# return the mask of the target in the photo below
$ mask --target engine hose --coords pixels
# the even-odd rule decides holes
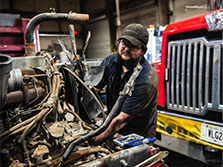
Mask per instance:
[[[58,100],[58,105],[57,110],[59,114],[60,115],[64,114],[64,110],[63,110],[59,101]]]
[[[70,106],[66,98],[65,97],[65,102],[67,106],[69,109],[69,110],[73,111]]]
[[[34,116],[18,124],[14,126],[8,130],[1,134],[0,135],[0,139],[9,134],[22,127],[34,120],[37,116],[38,115]]]
[[[34,136],[35,138],[38,133],[41,127],[42,122],[40,120],[37,126],[37,128],[34,133],[33,133],[31,138],[32,138],[33,140]]]
[[[1,144],[0,145],[1,145],[10,137],[14,135],[23,131],[24,131],[24,129],[28,126],[22,126],[22,127],[14,131],[2,139],[1,140]]]
[[[102,152],[108,155],[112,153],[108,150],[104,148],[102,148],[99,146],[96,147],[82,150],[77,151],[72,153],[69,158],[64,164],[65,165],[69,163],[71,163],[78,160],[79,159],[86,155],[92,154],[100,152]],[[52,165],[55,166],[57,166],[59,164],[60,160],[63,157],[60,157],[52,161]],[[48,167],[48,165],[46,164],[42,165],[39,167]]]
[[[119,97],[111,111],[108,116],[104,123],[101,127],[94,131],[78,139],[71,143],[64,154],[62,159],[61,160],[60,164],[57,166],[59,167],[63,164],[62,163],[66,161],[70,155],[76,145],[77,146],[79,144],[89,140],[105,131],[106,129],[109,125],[113,119],[116,115],[119,110],[120,107],[124,101],[124,100],[126,96],[122,96],[120,97]]]
[[[79,117],[80,116],[73,111],[68,109],[65,109],[65,112],[68,112],[72,114],[77,118],[78,118],[78,120],[82,123],[83,127],[91,131],[94,130],[92,128],[86,125],[84,121],[81,121],[83,120]]]
[[[89,17],[89,15],[87,14],[79,14],[72,12],[68,13],[70,14],[62,13],[42,13],[38,15],[37,15],[30,20],[26,28],[25,36],[26,38],[26,43],[29,44],[33,44],[34,42],[33,37],[33,33],[37,25],[44,21],[62,21],[77,22],[81,22],[83,23],[88,21]]]
[[[38,121],[43,118],[43,117],[49,110],[50,112],[54,109],[52,107],[50,111],[47,107],[47,109],[44,109],[42,110],[40,115],[38,115],[38,117],[31,122],[26,128],[21,136],[21,140],[24,152],[24,156],[26,164],[27,163],[29,163],[29,155],[26,144],[26,140],[24,139],[26,139],[26,135],[34,128],[37,123],[37,121]]]
[[[27,114],[38,111],[42,110],[42,108],[37,108],[35,109],[27,110],[23,112],[19,112],[21,113],[15,115],[11,118],[8,120],[7,124],[8,124],[14,119],[17,117],[22,115],[22,116],[26,114]]]
[[[50,96],[51,92],[49,92],[40,103],[35,105],[36,106],[29,107],[29,108],[25,110],[24,106],[23,108],[20,109],[23,111],[29,110],[37,108],[41,108],[42,104],[46,101],[49,96]]]
[[[50,59],[48,60],[52,60],[50,62],[52,73],[53,73],[57,75],[53,75],[52,84],[52,92],[49,98],[45,104],[42,106],[45,107],[37,116],[36,119],[33,120],[24,131],[22,135],[21,136],[21,140],[23,148],[24,154],[25,162],[30,164],[31,163],[29,159],[29,154],[27,149],[26,142],[25,140],[28,133],[34,128],[38,121],[39,121],[46,115],[53,111],[56,107],[58,103],[58,97],[60,86],[60,80],[59,75],[56,74],[59,74],[59,73],[52,58],[50,54],[46,52],[43,53]]]
[[[126,84],[125,85],[122,92],[120,92],[120,95],[113,107],[111,111],[103,124],[103,125],[96,130],[74,141],[70,144],[68,148],[65,152],[58,166],[59,167],[61,167],[63,163],[64,162],[66,161],[75,147],[76,146],[79,144],[89,140],[98,135],[104,132],[111,122],[116,115],[123,103],[127,96],[127,95],[131,96],[132,92],[132,91],[134,88],[135,81],[142,69],[142,66],[138,63],[133,72],[130,78]]]

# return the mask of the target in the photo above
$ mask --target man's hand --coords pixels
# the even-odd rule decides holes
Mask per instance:
[[[102,89],[98,89],[93,86],[89,86],[90,89],[94,88],[97,93],[99,94],[101,90]]]
[[[104,141],[110,138],[121,129],[132,119],[134,118],[134,116],[127,114],[123,112],[120,112],[120,114],[112,120],[112,121],[106,130],[95,138],[95,139],[88,141],[89,145],[93,146],[96,145],[100,144]]]

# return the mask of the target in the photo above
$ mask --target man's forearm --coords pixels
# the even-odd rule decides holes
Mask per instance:
[[[97,145],[110,138],[121,129],[134,117],[124,113],[123,113],[118,116],[114,118],[106,130],[101,134],[97,136],[94,140],[92,144],[95,145]]]
[[[94,145],[97,145],[110,138],[121,129],[121,127],[120,123],[117,119],[116,117],[115,119],[113,119],[111,123],[107,129],[102,133],[95,138],[94,141]]]

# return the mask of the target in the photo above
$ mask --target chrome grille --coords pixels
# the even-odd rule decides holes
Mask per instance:
[[[164,78],[166,78],[167,100],[167,105],[169,109],[180,110],[186,112],[200,115],[204,115],[208,110],[223,111],[223,40],[214,40],[209,41],[202,37],[200,38],[172,41],[168,43],[167,63],[166,74],[169,74]]]

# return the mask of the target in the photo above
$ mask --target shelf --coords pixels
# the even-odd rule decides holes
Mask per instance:
[[[24,51],[25,50],[25,46],[23,45],[0,45],[0,51]]]

